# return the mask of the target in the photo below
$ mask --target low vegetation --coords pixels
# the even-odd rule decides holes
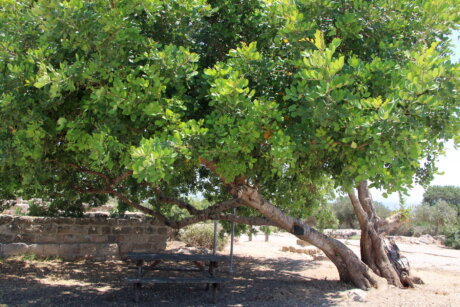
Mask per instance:
[[[413,236],[430,235],[434,236],[439,235],[446,235],[445,245],[455,248],[460,249],[460,187],[452,186],[430,186],[425,191],[422,204],[410,209],[404,209],[407,216],[406,221],[391,234],[398,235]],[[332,215],[338,220],[338,228],[360,228],[352,206],[348,197],[340,197],[331,204]],[[380,217],[385,218],[394,213],[382,203],[375,202],[376,211]]]
[[[199,223],[187,227],[183,229],[179,232],[179,239],[183,242],[190,246],[200,248],[213,249],[214,237],[214,225],[211,223]],[[224,249],[227,243],[227,237],[222,233],[217,233],[216,249],[220,251]]]

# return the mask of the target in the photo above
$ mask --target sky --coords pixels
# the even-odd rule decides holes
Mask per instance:
[[[460,149],[454,149],[452,141],[447,144],[445,156],[440,157],[437,164],[440,174],[436,175],[430,185],[453,185],[460,186]],[[389,194],[388,198],[384,198],[381,191],[373,189],[372,192],[373,199],[383,203],[391,209],[395,209],[399,207],[399,197],[398,193]],[[409,191],[409,195],[405,197],[405,206],[410,207],[418,205],[422,202],[424,190],[422,187],[417,185]],[[460,30],[455,32],[454,32],[451,38],[453,42],[453,47],[454,55],[452,59],[453,62],[460,62],[460,42],[459,38],[460,34]]]

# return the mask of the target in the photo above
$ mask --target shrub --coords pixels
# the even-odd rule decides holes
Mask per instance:
[[[455,208],[454,208],[444,201],[440,201],[433,206],[424,204],[419,206],[414,210],[413,217],[414,231],[414,235],[420,235],[424,234],[437,235],[441,233],[444,228],[456,223],[457,216],[457,212]]]
[[[452,247],[456,249],[460,249],[460,223],[455,226],[447,227],[444,232],[446,238],[445,243],[446,246],[448,246]]]
[[[189,226],[181,230],[179,234],[179,239],[183,242],[190,246],[202,248],[212,249],[214,240],[214,225],[211,223],[200,223],[193,225]],[[220,251],[224,248],[227,242],[227,238],[222,234],[219,233],[217,237],[217,243],[216,249]]]

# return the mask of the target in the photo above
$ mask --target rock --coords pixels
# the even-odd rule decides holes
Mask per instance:
[[[325,229],[323,232],[324,234],[329,236],[333,238],[340,239],[349,239],[354,236],[358,236],[361,234],[360,230],[352,229]]]
[[[360,302],[364,302],[367,295],[367,292],[363,290],[358,289],[355,289],[347,291],[347,296],[353,300],[354,301]]]
[[[446,241],[445,235],[440,235],[432,237],[438,242],[436,243],[443,245],[445,244],[445,239]]]
[[[310,246],[310,243],[307,242],[303,240],[298,239],[300,240],[297,240],[297,244],[301,246]]]

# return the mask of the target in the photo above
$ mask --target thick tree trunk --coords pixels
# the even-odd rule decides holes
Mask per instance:
[[[397,227],[400,223],[402,216],[397,214],[387,219],[381,219],[376,213],[366,181],[362,181],[358,188],[358,198],[352,190],[348,193],[361,228],[361,239],[360,244],[361,256],[361,260],[371,268],[374,273],[386,279],[389,283],[398,287],[413,287],[414,280],[421,281],[417,278],[413,279],[410,277],[409,264],[406,259],[400,255],[399,250],[394,241],[385,237],[388,232]]]
[[[387,284],[385,280],[376,274],[365,264],[357,257],[357,255],[342,243],[323,234],[310,227],[298,219],[286,215],[280,210],[265,200],[254,187],[245,186],[239,186],[237,190],[232,191],[233,194],[242,200],[249,206],[257,210],[267,218],[274,222],[277,226],[286,230],[297,236],[298,238],[306,241],[322,250],[330,260],[334,263],[338,270],[341,281],[350,282],[362,289],[377,288],[381,287]]]

